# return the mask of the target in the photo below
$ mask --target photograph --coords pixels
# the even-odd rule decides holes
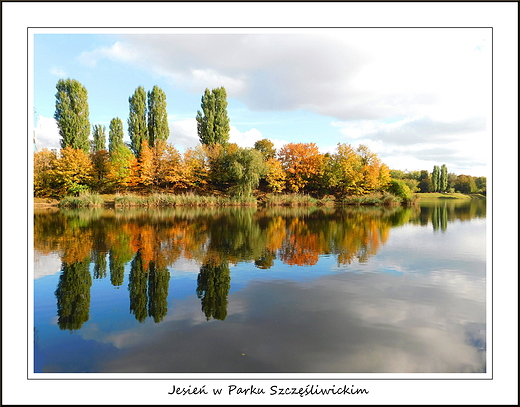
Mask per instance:
[[[110,25],[110,12],[121,7],[117,4],[72,2],[43,4],[65,16],[77,13],[77,26],[55,16],[21,27],[20,53],[26,60],[26,92],[20,92],[22,125],[18,130],[21,173],[19,200],[4,186],[4,200],[17,200],[27,227],[15,227],[26,243],[26,253],[3,250],[13,263],[28,262],[17,277],[27,318],[12,328],[23,353],[16,366],[29,387],[43,388],[41,399],[57,404],[95,404],[103,390],[113,388],[100,404],[355,404],[418,403],[416,397],[431,387],[445,389],[423,403],[443,403],[468,404],[466,388],[486,392],[479,398],[493,405],[494,371],[504,365],[497,352],[496,318],[497,288],[505,268],[494,266],[497,202],[509,199],[508,222],[517,223],[516,169],[498,175],[494,152],[517,145],[518,127],[511,129],[509,145],[497,147],[503,136],[495,95],[501,85],[494,80],[501,48],[493,24],[375,24],[340,24],[328,14],[357,10],[349,2],[299,4],[303,11],[323,10],[315,25],[302,17],[261,24],[249,14],[281,15],[295,3],[153,3],[120,3],[144,15],[129,12]],[[189,24],[165,23],[165,16],[150,18],[158,12],[190,13]],[[221,22],[211,17],[219,4],[249,22],[243,25],[226,14]],[[440,15],[453,6],[460,12],[477,3],[453,5],[438,3]],[[505,2],[495,10],[500,15],[518,5]],[[502,397],[514,396],[514,376]],[[513,196],[496,198],[506,184]],[[205,9],[199,24],[193,14],[197,7]],[[427,11],[436,4],[414,3],[409,10],[422,6]],[[17,224],[16,217],[4,209],[4,219]],[[52,392],[53,385],[66,388],[59,396]],[[4,163],[4,179],[15,169]],[[33,392],[28,401],[38,404],[38,396]],[[505,298],[518,302],[512,291]],[[92,15],[105,14],[98,23]]]

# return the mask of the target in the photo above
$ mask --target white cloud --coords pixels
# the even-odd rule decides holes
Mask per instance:
[[[58,253],[54,252],[48,254],[44,254],[35,249],[34,254],[34,280],[48,275],[53,275],[61,271],[61,258]]]
[[[45,148],[50,149],[61,149],[60,140],[59,129],[56,120],[53,118],[48,118],[40,115],[38,118],[38,124],[34,130],[34,134],[35,148],[39,151]]]
[[[195,147],[199,142],[197,131],[197,124],[196,119],[191,119],[174,120],[169,117],[169,122],[170,136],[168,141],[172,144],[177,148],[184,150],[191,147]]]
[[[235,143],[241,147],[254,147],[255,142],[264,138],[259,130],[253,128],[244,132],[240,132],[235,126],[230,126],[230,134],[229,143]]]
[[[110,47],[101,47],[89,52],[89,51],[82,52],[78,57],[79,62],[86,65],[90,67],[95,67],[97,63],[100,59],[107,58],[111,60],[117,60],[121,61],[128,62],[138,59],[139,55],[132,51],[131,47],[122,44],[121,42],[117,41]]]
[[[67,77],[67,73],[62,69],[55,66],[53,66],[50,70],[50,74],[63,78]]]

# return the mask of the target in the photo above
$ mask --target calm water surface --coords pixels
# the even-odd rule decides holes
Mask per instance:
[[[411,208],[349,208],[345,209],[257,208],[118,210],[34,210],[34,371],[48,373],[347,373],[486,372],[486,202],[447,202],[434,205],[423,205]]]

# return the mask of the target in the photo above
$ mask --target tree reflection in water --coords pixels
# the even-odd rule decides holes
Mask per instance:
[[[170,277],[169,268],[180,258],[196,261],[201,265],[195,292],[201,301],[202,311],[207,319],[225,320],[227,313],[227,299],[230,287],[230,264],[248,261],[261,269],[270,269],[277,259],[288,265],[309,266],[316,264],[321,255],[334,255],[339,265],[348,265],[354,261],[365,262],[387,241],[391,228],[409,223],[431,224],[434,230],[446,231],[450,222],[485,216],[485,202],[465,204],[446,202],[439,205],[409,207],[285,208],[182,208],[111,210],[96,209],[76,210],[34,211],[34,248],[42,253],[59,252],[62,262],[62,273],[55,293],[58,305],[58,324],[61,329],[78,330],[89,318],[91,278],[105,279],[109,270],[111,284],[118,289],[124,284],[125,266],[129,264],[128,287],[131,312],[140,323],[151,317],[156,322],[161,322],[167,314],[167,300]]]

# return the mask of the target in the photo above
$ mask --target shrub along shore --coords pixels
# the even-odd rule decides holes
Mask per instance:
[[[73,208],[90,207],[114,207],[118,208],[131,207],[154,207],[189,206],[193,207],[210,206],[322,206],[353,205],[388,205],[403,204],[402,200],[387,192],[337,198],[331,195],[319,199],[306,194],[268,194],[261,196],[234,197],[213,195],[200,195],[189,193],[178,194],[154,193],[148,195],[130,194],[101,195],[94,193],[82,193],[77,196],[67,196],[53,203],[61,207]],[[45,205],[53,205],[47,201]]]
[[[160,193],[154,193],[146,195],[136,194],[114,194],[102,195],[95,193],[82,193],[78,196],[67,196],[59,200],[54,199],[34,198],[34,205],[38,207],[45,207],[54,206],[70,208],[95,207],[114,207],[118,208],[131,207],[158,207],[185,206],[198,207],[221,206],[287,206],[291,207],[302,206],[334,206],[357,205],[408,205],[420,202],[433,202],[441,200],[455,200],[486,199],[485,195],[475,194],[449,193],[417,193],[413,195],[412,199],[405,201],[391,194],[385,192],[362,195],[355,195],[338,198],[331,195],[320,198],[316,198],[306,194],[270,194],[254,197],[235,197],[212,195],[199,195],[191,193],[176,194]]]

